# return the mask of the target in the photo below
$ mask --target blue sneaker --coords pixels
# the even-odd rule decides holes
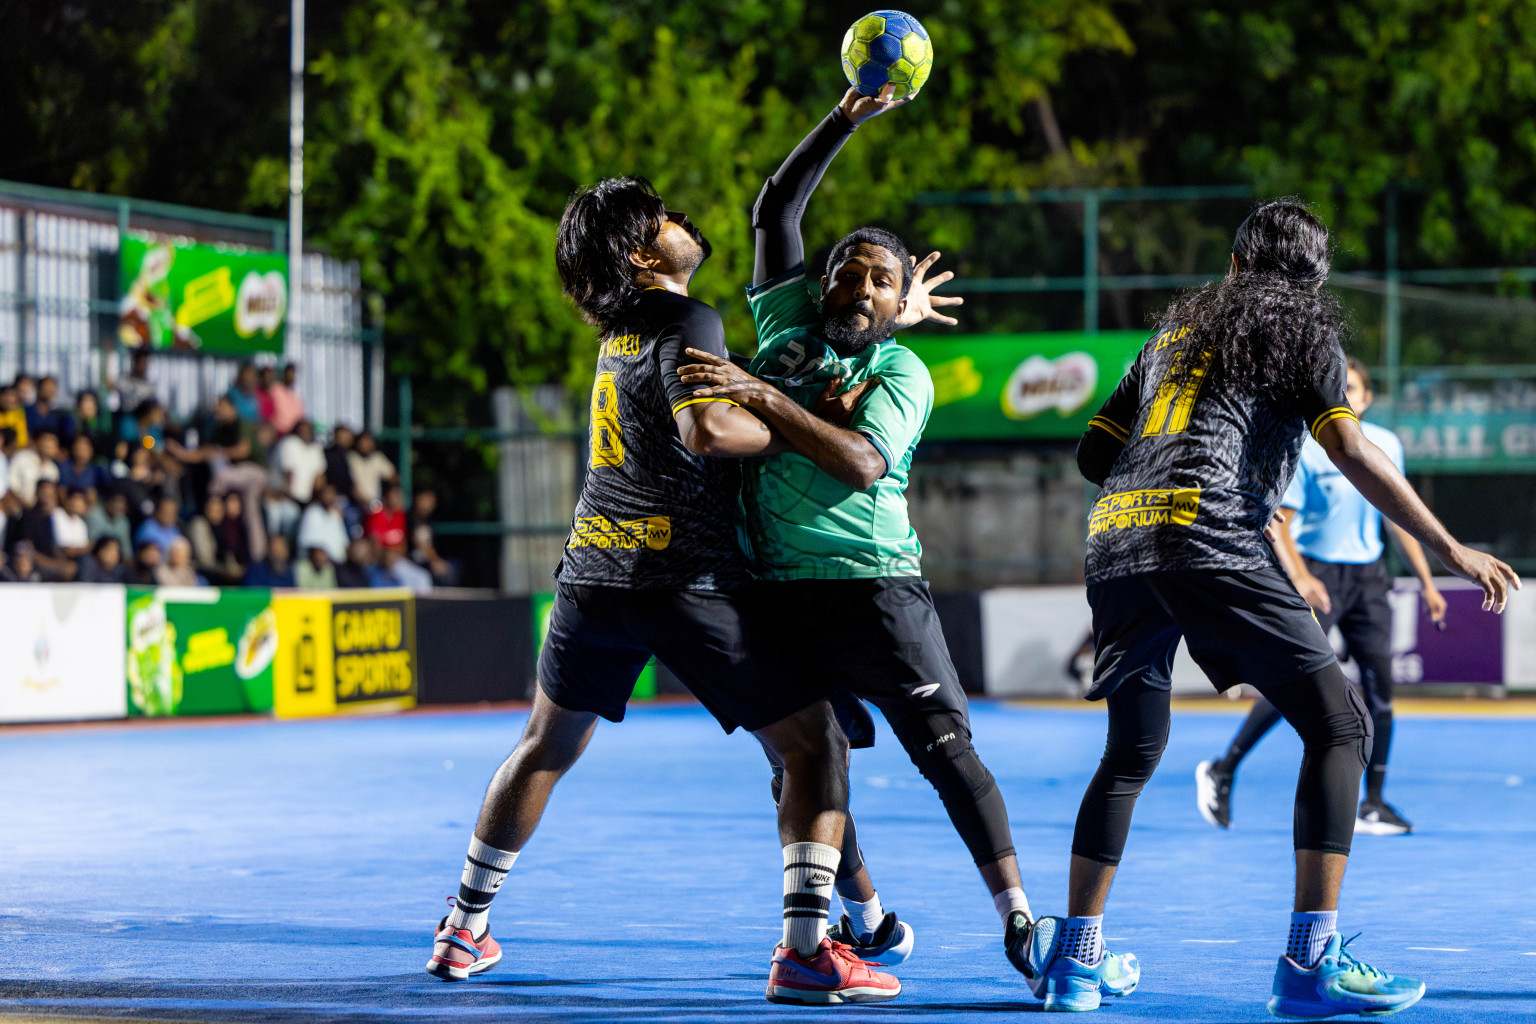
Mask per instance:
[[[880,965],[889,966],[900,964],[910,957],[915,943],[915,933],[906,923],[899,921],[895,912],[887,912],[872,936],[860,936],[853,927],[847,915],[843,915],[838,923],[828,930],[827,936],[834,942],[848,945],[857,958]]]
[[[1134,954],[1117,954],[1106,950],[1100,964],[1092,967],[1058,952],[1061,917],[1042,917],[1032,928],[1022,970],[1034,995],[1043,999],[1047,1012],[1080,1012],[1098,1009],[1103,995],[1116,996],[1129,995],[1139,984],[1139,964]]]
[[[1346,1014],[1377,1016],[1398,1012],[1413,1005],[1424,995],[1425,986],[1421,981],[1396,977],[1355,959],[1347,950],[1347,943],[1336,933],[1330,940],[1319,962],[1311,969],[1303,968],[1288,956],[1282,956],[1277,965],[1268,1007],[1270,1013],[1284,1019],[1311,1020]]]
[[[1129,996],[1138,987],[1140,974],[1139,962],[1133,953],[1113,953],[1106,948],[1097,969],[1100,980],[1100,990],[1102,994],[1114,997]]]

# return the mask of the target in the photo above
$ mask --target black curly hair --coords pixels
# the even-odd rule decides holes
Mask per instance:
[[[1156,319],[1159,329],[1172,331],[1164,363],[1171,386],[1185,385],[1203,374],[1205,386],[1258,392],[1276,402],[1288,402],[1312,384],[1337,353],[1349,327],[1338,299],[1321,287],[1331,268],[1331,245],[1327,228],[1300,200],[1288,197],[1258,205],[1236,231],[1231,251],[1237,265],[1222,279],[1176,298]]]
[[[890,252],[901,268],[902,278],[901,297],[905,299],[913,278],[913,267],[909,252],[903,241],[895,234],[882,228],[866,226],[858,228],[835,243],[829,252],[826,264],[825,273],[829,278],[847,257],[850,250],[856,245],[862,244],[883,248]]]
[[[631,253],[654,245],[666,216],[665,204],[649,181],[642,177],[606,178],[572,195],[557,230],[556,261],[564,293],[572,299],[586,320],[605,335],[622,334],[642,292],[637,282],[637,268],[629,259]]]

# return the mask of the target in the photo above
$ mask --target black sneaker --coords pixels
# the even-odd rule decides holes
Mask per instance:
[[[1197,785],[1197,804],[1202,817],[1208,822],[1224,829],[1230,828],[1230,798],[1233,775],[1217,770],[1215,761],[1205,760],[1198,765],[1195,774]]]
[[[1412,833],[1413,829],[1411,823],[1406,820],[1390,805],[1383,801],[1366,800],[1362,802],[1359,808],[1354,832],[1372,835],[1403,835]]]
[[[912,954],[916,936],[910,926],[899,920],[894,912],[887,912],[874,933],[868,937],[858,935],[846,914],[828,930],[827,937],[835,943],[847,945],[859,959],[885,966],[892,966],[902,963]]]
[[[1027,978],[1034,978],[1036,973],[1029,963],[1028,957],[1035,924],[1025,913],[1016,910],[1010,914],[1005,929],[1004,944],[1006,956],[1012,965]]]

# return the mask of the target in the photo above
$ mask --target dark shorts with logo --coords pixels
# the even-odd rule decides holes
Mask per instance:
[[[1259,688],[1289,683],[1327,667],[1336,657],[1324,630],[1288,578],[1276,567],[1245,571],[1179,570],[1145,573],[1103,580],[1088,587],[1096,652],[1093,683],[1086,696],[1091,700],[1107,697],[1129,678],[1161,690],[1170,690],[1172,665],[1180,638],[1185,639],[1190,655],[1220,692],[1244,682]]]
[[[968,722],[968,707],[926,582],[916,577],[888,577],[873,579],[784,581],[759,584],[773,633],[781,639],[774,652],[790,671],[810,679],[817,688],[838,689],[875,705],[893,727],[912,715],[950,712]]]
[[[1305,563],[1311,573],[1324,583],[1330,598],[1330,612],[1318,612],[1318,619],[1325,632],[1337,624],[1347,645],[1349,655],[1356,658],[1377,657],[1390,658],[1392,613],[1388,597],[1392,584],[1384,560],[1361,564],[1331,563],[1305,557]]]
[[[775,637],[764,627],[772,618],[762,613],[755,588],[738,591],[643,590],[559,583],[538,665],[539,687],[552,702],[566,710],[592,712],[611,721],[621,721],[639,673],[654,654],[730,732],[738,726],[755,731],[794,714],[828,695],[825,685],[811,678],[777,670],[770,655]]]

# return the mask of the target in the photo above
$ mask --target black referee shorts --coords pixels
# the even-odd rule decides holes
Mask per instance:
[[[553,703],[567,710],[593,712],[610,721],[621,721],[639,674],[652,655],[667,666],[729,733],[739,726],[752,732],[791,716],[828,695],[828,688],[814,677],[777,671],[769,655],[775,639],[766,629],[754,587],[737,592],[642,590],[559,583],[546,639],[538,661],[538,686]]]
[[[1088,699],[1105,698],[1129,679],[1157,689],[1170,691],[1172,664],[1180,638],[1185,639],[1191,656],[1220,692],[1245,682],[1258,688],[1288,683],[1318,671],[1337,660],[1326,633],[1288,578],[1276,567],[1245,571],[1181,570],[1144,573],[1099,582],[1088,586],[1096,654],[1093,683],[1087,694]]]
[[[1388,597],[1392,582],[1383,559],[1364,564],[1332,563],[1304,558],[1308,570],[1324,584],[1330,596],[1330,611],[1316,616],[1325,632],[1337,625],[1347,645],[1350,656],[1357,658],[1390,658],[1392,613]]]

